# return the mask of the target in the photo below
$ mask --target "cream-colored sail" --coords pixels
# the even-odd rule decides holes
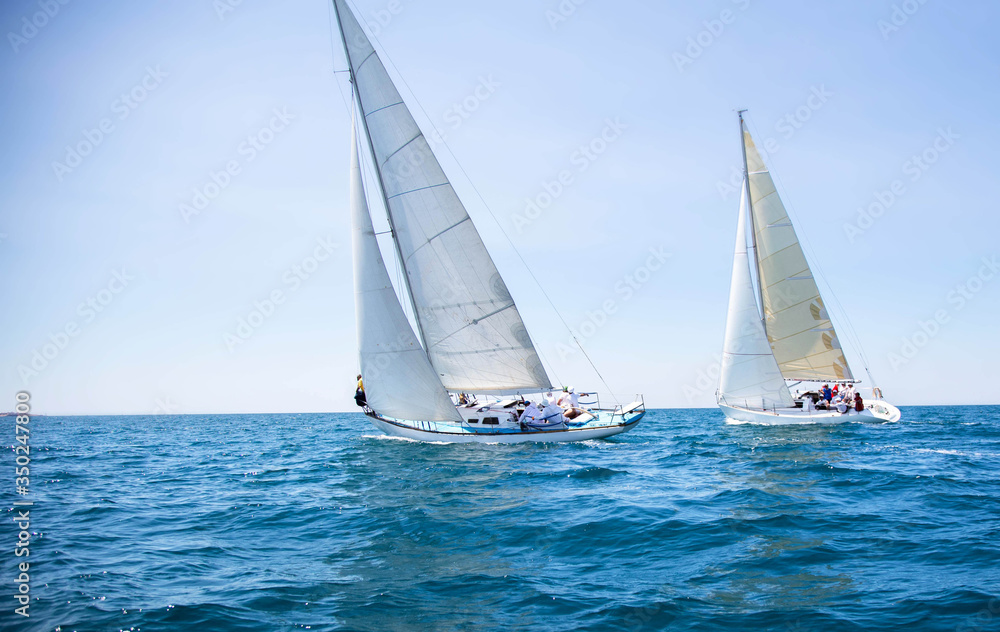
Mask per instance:
[[[551,384],[509,291],[464,207],[365,34],[344,0],[334,0],[360,107],[394,233],[427,355],[445,387],[453,391],[509,393],[550,389]]]
[[[749,181],[752,219],[756,242],[756,256],[767,335],[782,375],[789,380],[836,381],[853,379],[842,348],[788,215],[778,195],[771,177],[743,121],[742,125]]]
[[[794,407],[794,403],[773,355],[762,322],[752,281],[750,262],[748,255],[746,221],[746,182],[742,190],[732,276],[719,389],[719,402],[731,405],[765,409]]]
[[[368,405],[379,414],[399,419],[433,421],[461,421],[461,417],[429,362],[404,313],[394,290],[379,249],[364,193],[355,135],[352,145],[351,176],[352,242],[353,249],[357,329],[361,369],[365,384],[365,392]]]

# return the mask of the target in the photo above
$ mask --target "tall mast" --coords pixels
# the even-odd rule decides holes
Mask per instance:
[[[378,187],[384,206],[389,224],[391,237],[402,269],[406,293],[413,311],[416,328],[420,341],[426,352],[427,344],[414,299],[408,272],[398,240],[396,231],[389,205],[381,172],[379,166],[375,163],[375,171]],[[342,41],[349,66],[348,70],[353,93],[356,99],[358,109],[363,125],[364,133],[373,161],[376,155],[360,93],[356,79],[337,2],[332,0]]]
[[[749,225],[750,227],[752,245],[754,253],[754,273],[756,280],[757,293],[762,323],[765,329],[765,334],[767,329],[766,318],[764,314],[764,305],[759,266],[756,233],[755,216],[754,218],[752,197],[750,190],[749,172],[747,158],[744,126],[743,113],[748,110],[739,110],[738,113],[740,129],[740,135],[743,163],[743,168],[744,180],[746,187],[747,205],[750,221]]]

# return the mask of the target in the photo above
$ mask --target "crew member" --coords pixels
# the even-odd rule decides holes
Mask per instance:
[[[362,375],[358,373],[357,378],[357,388],[355,396],[355,401],[358,406],[363,407],[366,405],[366,397],[363,382]]]
[[[565,421],[563,409],[554,403],[543,400],[545,405],[541,412],[540,421],[546,424],[559,424]]]
[[[518,419],[519,424],[533,421],[541,416],[541,412],[533,402],[528,401],[525,409]]]

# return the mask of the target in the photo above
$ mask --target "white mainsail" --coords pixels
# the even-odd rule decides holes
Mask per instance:
[[[755,232],[756,258],[767,335],[781,374],[787,380],[820,381],[853,381],[853,376],[845,358],[842,348],[788,215],[777,193],[771,177],[741,117],[750,192],[752,227]]]
[[[344,0],[334,0],[360,107],[401,259],[408,289],[414,305],[417,325],[428,357],[445,387],[453,391],[494,392],[541,391],[552,386],[511,296],[469,216],[365,34]]]
[[[769,408],[791,408],[794,403],[773,355],[761,318],[752,281],[747,242],[746,217],[747,188],[745,181],[741,193],[741,202],[734,258],[720,381],[720,401],[735,405]]]
[[[354,262],[355,303],[361,371],[364,378],[366,399],[369,406],[380,414],[399,419],[438,421],[461,421],[461,417],[444,388],[407,320],[393,287],[378,245],[365,196],[359,162],[355,128],[352,140],[351,175],[352,241]]]

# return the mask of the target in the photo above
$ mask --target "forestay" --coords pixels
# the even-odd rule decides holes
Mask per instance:
[[[352,144],[351,175],[352,243],[353,248],[356,318],[361,370],[365,383],[365,392],[368,405],[380,414],[399,419],[437,421],[461,421],[461,417],[429,362],[403,311],[393,287],[378,246],[363,188],[355,132]]]
[[[843,353],[842,348],[788,215],[777,193],[772,179],[746,127],[742,121],[748,171],[752,218],[757,250],[756,254],[766,330],[776,361],[785,379],[820,381],[853,380],[852,374]]]
[[[445,387],[453,391],[496,392],[546,390],[551,384],[509,292],[471,220],[365,34],[344,0],[334,0],[360,105],[408,283],[428,357]]]
[[[741,201],[731,283],[720,383],[720,401],[733,405],[767,408],[787,408],[795,405],[776,362],[765,332],[752,283],[750,263],[747,244],[746,209],[747,190],[745,181],[741,193]]]

